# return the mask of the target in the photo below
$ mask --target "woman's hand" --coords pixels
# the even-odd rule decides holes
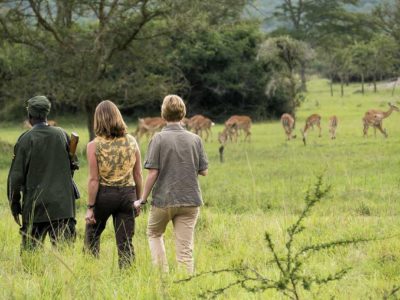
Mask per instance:
[[[140,210],[143,200],[141,199],[134,201],[134,208],[137,209],[139,208]]]
[[[96,222],[94,214],[93,208],[88,208],[86,214],[85,218],[86,224],[95,224]]]
[[[135,214],[136,217],[140,215],[141,210],[142,200],[141,199],[134,201],[133,206],[133,207]]]

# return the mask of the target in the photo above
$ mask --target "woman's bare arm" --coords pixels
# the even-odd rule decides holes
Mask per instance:
[[[96,222],[94,218],[93,208],[89,208],[94,206],[96,201],[97,191],[98,193],[99,184],[98,167],[95,153],[96,151],[96,145],[93,141],[88,143],[87,148],[87,158],[89,166],[88,192],[88,208],[85,219],[87,223],[92,224]]]

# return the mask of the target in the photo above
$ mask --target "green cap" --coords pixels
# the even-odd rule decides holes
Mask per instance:
[[[42,118],[42,119],[46,118],[50,111],[51,105],[50,101],[44,96],[36,96],[28,100],[28,104],[27,109],[28,113],[34,118]]]

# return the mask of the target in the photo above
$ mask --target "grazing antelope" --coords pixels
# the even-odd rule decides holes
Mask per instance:
[[[190,123],[190,119],[189,119],[185,117],[181,120],[181,125],[187,129],[188,129],[189,123]]]
[[[218,135],[218,140],[221,145],[225,145],[227,143],[228,139],[231,141],[232,141],[232,138],[234,130],[233,129],[229,127],[225,127],[222,132],[219,132]]]
[[[47,123],[49,126],[55,126],[53,127],[57,126],[57,122],[54,120],[48,120]]]
[[[148,138],[153,136],[155,132],[159,131],[166,125],[166,121],[163,118],[159,117],[148,117],[146,118],[139,118],[138,121],[138,125],[134,135],[138,140],[144,135],[148,136],[146,137]]]
[[[303,142],[305,146],[306,144],[307,131],[311,128],[313,129],[314,125],[315,125],[318,127],[319,131],[319,137],[321,137],[321,128],[320,124],[321,120],[321,116],[318,114],[311,114],[306,120],[306,121],[304,129],[301,129],[301,131],[303,138]]]
[[[335,114],[329,118],[329,132],[331,135],[331,139],[336,139],[336,129],[338,124],[338,120]]]
[[[196,115],[191,118],[190,119],[188,123],[188,127],[201,137],[203,138],[203,133],[204,131],[206,135],[205,140],[207,142],[210,135],[212,139],[212,134],[211,127],[215,125],[209,118],[207,118],[202,115]]]
[[[388,106],[389,104],[389,110],[385,112],[384,111],[372,109],[367,111],[364,116],[362,120],[363,122],[363,136],[366,137],[368,136],[368,131],[370,125],[374,128],[374,134],[376,138],[376,129],[378,129],[386,138],[387,136],[386,129],[383,129],[382,126],[383,120],[391,115],[393,111],[395,111],[399,112],[399,108],[391,103],[389,101]]]
[[[30,120],[24,120],[23,124],[22,125],[23,128],[26,129],[31,129],[32,127],[32,126],[29,121]],[[48,120],[47,123],[50,126],[57,126],[57,122],[54,120]]]
[[[287,140],[291,140],[292,138],[296,138],[296,135],[292,135],[293,130],[295,125],[295,121],[293,117],[289,114],[288,113],[284,113],[281,117],[281,122],[284,129],[285,133],[287,136]]]
[[[22,127],[25,129],[31,129],[32,127],[32,126],[29,121],[30,120],[24,120],[23,124],[22,122]]]
[[[225,123],[225,127],[224,131],[227,136],[231,141],[233,136],[234,139],[236,143],[238,138],[239,132],[242,129],[245,135],[244,142],[248,138],[250,143],[251,134],[250,129],[251,129],[252,121],[250,117],[248,116],[244,116],[234,115],[229,118]]]

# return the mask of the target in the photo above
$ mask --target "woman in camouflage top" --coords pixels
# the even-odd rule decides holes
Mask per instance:
[[[119,260],[119,267],[129,266],[134,258],[134,252],[132,242],[135,224],[133,202],[141,197],[142,187],[141,157],[139,148],[135,138],[126,133],[127,129],[120,112],[113,102],[107,100],[102,102],[97,106],[94,117],[94,126],[96,138],[87,145],[87,157],[89,165],[88,198],[88,206],[86,217],[85,248],[95,256],[99,254],[101,234],[105,228],[108,218],[112,215],[117,244]]]

